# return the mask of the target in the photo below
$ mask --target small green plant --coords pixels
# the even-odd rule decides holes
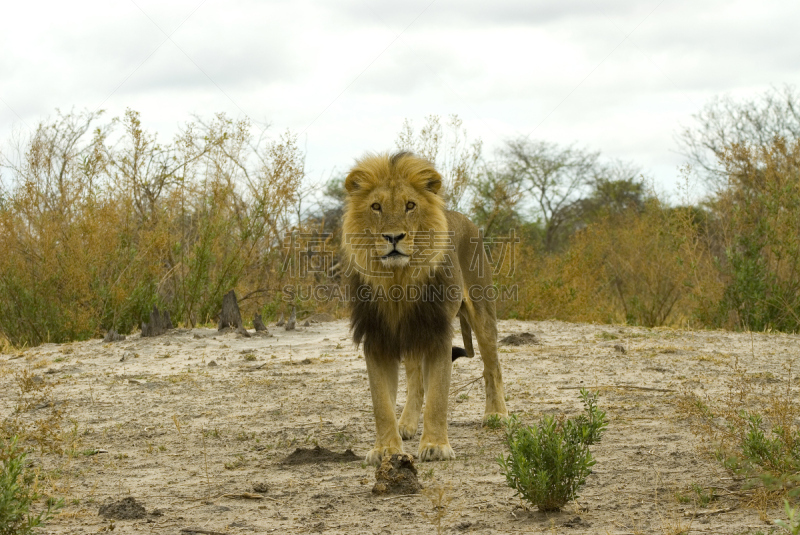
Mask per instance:
[[[717,498],[713,488],[706,489],[694,482],[690,487],[690,494],[685,494],[679,491],[675,493],[676,500],[682,504],[687,504],[693,502],[700,508],[704,508]]]
[[[786,518],[790,521],[786,522],[782,520],[776,520],[775,525],[783,528],[788,533],[792,535],[800,535],[800,511],[794,508],[789,506],[789,501],[785,499],[783,501],[783,506],[786,511]]]
[[[426,480],[432,480],[434,476],[435,470],[434,468],[429,468],[431,469],[425,470],[422,473],[422,478]]]
[[[515,415],[506,420],[506,444],[509,450],[509,455],[497,459],[506,477],[507,484],[523,498],[543,511],[557,511],[576,496],[579,489],[585,482],[595,461],[589,450],[589,445],[598,441],[607,425],[605,413],[596,408],[597,394],[581,390],[581,395],[585,408],[585,414],[573,419],[557,418],[547,414],[536,426],[522,426]]]
[[[485,425],[490,429],[496,430],[501,428],[504,426],[504,422],[502,418],[497,414],[491,414],[487,419]]]
[[[31,506],[40,497],[34,488],[36,481],[36,476],[26,468],[25,458],[26,454],[17,447],[17,437],[12,437],[9,441],[0,443],[0,462],[2,466],[0,470],[0,535],[27,535],[33,533],[34,528],[41,525],[51,518],[64,504],[63,500],[47,499],[44,510],[35,515],[30,510]]]
[[[442,523],[455,512],[449,510],[449,506],[452,502],[453,498],[450,492],[452,489],[448,486],[435,485],[421,492],[429,498],[433,507],[433,512],[429,513],[421,512],[422,516],[428,520],[436,529],[437,535],[444,533],[446,528]]]
[[[800,431],[796,423],[800,415],[800,407],[796,402],[797,392],[792,380],[791,365],[786,382],[767,389],[756,389],[756,376],[739,367],[738,361],[733,363],[733,379],[729,382],[728,391],[721,400],[710,399],[702,400],[695,394],[687,394],[680,402],[680,410],[692,417],[691,421],[693,433],[714,446],[710,452],[723,467],[745,478],[748,486],[762,486],[775,497],[796,496],[800,491]]]
[[[788,500],[784,500],[785,511],[787,516],[788,522],[781,520],[775,520],[774,523],[778,526],[782,528],[791,535],[800,535],[800,511],[794,508],[790,507]]]
[[[234,470],[244,466],[246,462],[242,454],[237,454],[233,460],[224,464],[225,469],[230,470]]]
[[[582,388],[579,394],[585,409],[585,413],[575,418],[582,436],[581,440],[587,445],[593,444],[599,441],[608,424],[606,412],[599,410],[597,406],[598,392],[590,392]]]

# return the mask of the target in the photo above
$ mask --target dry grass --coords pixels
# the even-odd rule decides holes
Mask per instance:
[[[591,224],[573,237],[567,250],[560,254],[541,255],[534,249],[523,245],[518,247],[514,273],[499,278],[504,285],[517,284],[522,288],[519,303],[502,303],[500,312],[528,319],[543,319],[556,318],[568,321],[627,323],[646,326],[681,325],[721,300],[722,288],[718,281],[713,259],[703,242],[700,229],[687,210],[671,209],[653,200],[640,212],[632,209],[622,214],[607,217]]]
[[[235,287],[245,316],[279,301],[282,256],[281,234],[289,226],[303,175],[303,157],[293,135],[288,133],[273,141],[251,138],[249,124],[218,115],[213,121],[189,123],[172,143],[162,143],[144,129],[138,114],[129,110],[121,122],[101,123],[99,113],[65,114],[40,124],[35,133],[18,147],[17,152],[1,162],[12,179],[11,188],[0,197],[0,348],[5,352],[17,345],[67,341],[95,336],[110,328],[129,333],[156,303],[170,309],[174,322],[189,325],[208,322],[217,311],[222,294]],[[113,131],[118,123],[124,132]]]

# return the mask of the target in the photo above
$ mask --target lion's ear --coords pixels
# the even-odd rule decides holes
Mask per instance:
[[[347,192],[351,194],[360,189],[361,189],[361,181],[364,177],[362,172],[357,171],[351,171],[346,177],[344,185]]]
[[[426,188],[428,190],[435,194],[439,193],[442,183],[442,179],[438,172],[434,171],[427,181]]]

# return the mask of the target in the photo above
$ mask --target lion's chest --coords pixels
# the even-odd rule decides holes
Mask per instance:
[[[461,301],[460,293],[446,284],[440,277],[433,277],[424,283],[404,288],[396,287],[384,290],[364,284],[357,274],[349,282],[351,310],[351,326],[355,343],[364,345],[366,355],[382,358],[399,359],[409,355],[436,355],[440,353],[449,357],[451,349],[453,332],[452,323]]]

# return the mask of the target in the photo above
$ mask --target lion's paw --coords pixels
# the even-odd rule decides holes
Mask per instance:
[[[424,462],[431,461],[441,461],[452,460],[456,457],[453,448],[448,444],[435,444],[430,443],[426,444],[420,444],[419,453],[420,460]]]
[[[407,440],[412,438],[416,435],[417,431],[417,425],[405,424],[401,422],[398,427],[399,433],[403,440]]]
[[[402,450],[394,447],[376,447],[369,451],[365,459],[366,463],[373,466],[379,466],[383,457],[386,456],[390,456],[397,453],[401,454],[404,453]]]

